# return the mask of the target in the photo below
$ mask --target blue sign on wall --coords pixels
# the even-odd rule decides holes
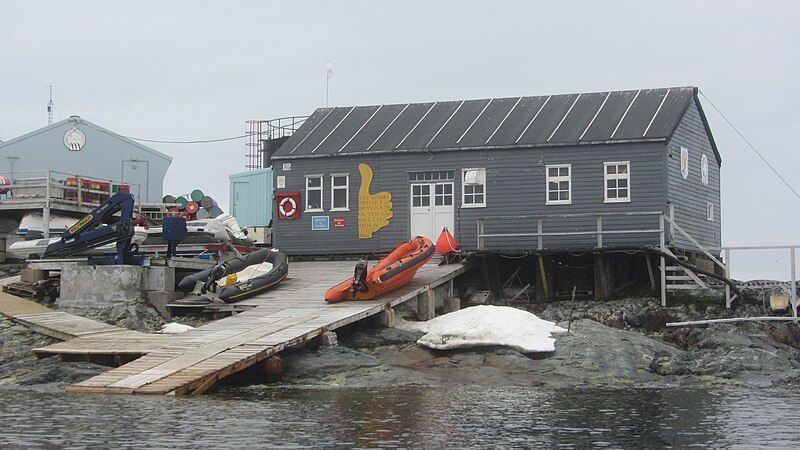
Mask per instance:
[[[330,221],[329,216],[312,216],[312,231],[325,231],[330,229]]]

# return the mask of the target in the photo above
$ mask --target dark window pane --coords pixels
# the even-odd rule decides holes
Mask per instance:
[[[627,188],[628,184],[628,180],[626,179],[622,179],[618,180],[618,187],[625,188]]]
[[[548,189],[552,191],[558,190],[558,182],[549,182],[548,185]]]
[[[413,185],[415,186],[412,186],[412,194],[415,195],[419,195],[421,191],[421,186],[417,185]]]
[[[554,191],[549,193],[549,200],[558,200],[558,192],[557,192]]]
[[[559,199],[562,200],[569,200],[569,193],[565,191],[561,191],[560,193],[559,191]]]
[[[347,202],[346,189],[335,189],[333,193],[334,198],[333,199],[333,208],[347,208]]]
[[[320,187],[321,185],[321,178],[315,177],[307,179],[308,187]]]
[[[569,168],[567,167],[563,167],[559,169],[559,175],[562,176],[568,176],[569,174]]]
[[[607,196],[609,199],[613,199],[617,198],[617,193],[616,189],[609,189],[608,192]]]
[[[482,193],[484,192],[484,188],[483,185],[475,185],[474,190],[475,193]]]
[[[607,188],[611,189],[612,188],[616,188],[616,180],[607,180],[606,183]]]
[[[421,203],[420,198],[421,197],[414,196],[412,200],[412,205],[415,207],[419,207]]]
[[[619,197],[622,198],[627,198],[628,196],[628,190],[626,189],[619,189],[618,192]]]
[[[558,176],[558,168],[548,168],[548,176],[553,177]]]
[[[426,196],[421,198],[421,202],[422,206],[430,206],[430,197]]]
[[[322,195],[321,191],[317,190],[308,191],[308,209],[321,209],[321,203]]]
[[[483,195],[477,195],[476,194],[474,203],[478,204],[482,204],[484,202],[484,198]]]
[[[569,188],[569,182],[567,181],[562,181],[560,182],[559,183],[559,190],[568,190]]]
[[[444,199],[444,204],[447,206],[451,206],[452,204],[452,196],[446,196]]]

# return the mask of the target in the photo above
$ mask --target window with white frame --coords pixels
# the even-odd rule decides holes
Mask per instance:
[[[626,202],[630,202],[630,162],[626,161],[624,162],[608,162],[604,163],[604,179],[605,203]]]
[[[547,190],[546,205],[571,204],[571,165],[566,164],[560,165],[546,165],[546,182]]]
[[[331,211],[349,211],[349,174],[331,174]]]
[[[707,221],[714,221],[714,204],[710,202],[707,202]]]
[[[462,172],[462,207],[466,208],[475,207],[486,207],[486,171],[483,167],[476,169],[464,169]]]
[[[311,212],[319,212],[323,211],[323,175],[306,175],[306,197],[305,210]]]

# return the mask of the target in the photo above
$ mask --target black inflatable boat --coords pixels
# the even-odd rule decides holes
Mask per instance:
[[[266,291],[285,279],[288,273],[288,257],[284,254],[272,249],[266,248],[239,257],[183,278],[178,285],[178,289],[186,294],[193,291],[198,282],[203,282],[201,294],[211,291],[216,293],[219,288],[218,298],[227,303],[233,303]],[[271,263],[273,267],[270,271],[260,276],[236,283],[232,285],[218,288],[217,281],[230,274],[239,272],[250,266],[259,265],[265,262]]]

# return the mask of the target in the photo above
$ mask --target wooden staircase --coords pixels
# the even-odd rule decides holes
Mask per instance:
[[[677,265],[666,265],[666,290],[669,292],[688,291],[707,290],[709,288],[704,275],[698,274],[685,267]]]

